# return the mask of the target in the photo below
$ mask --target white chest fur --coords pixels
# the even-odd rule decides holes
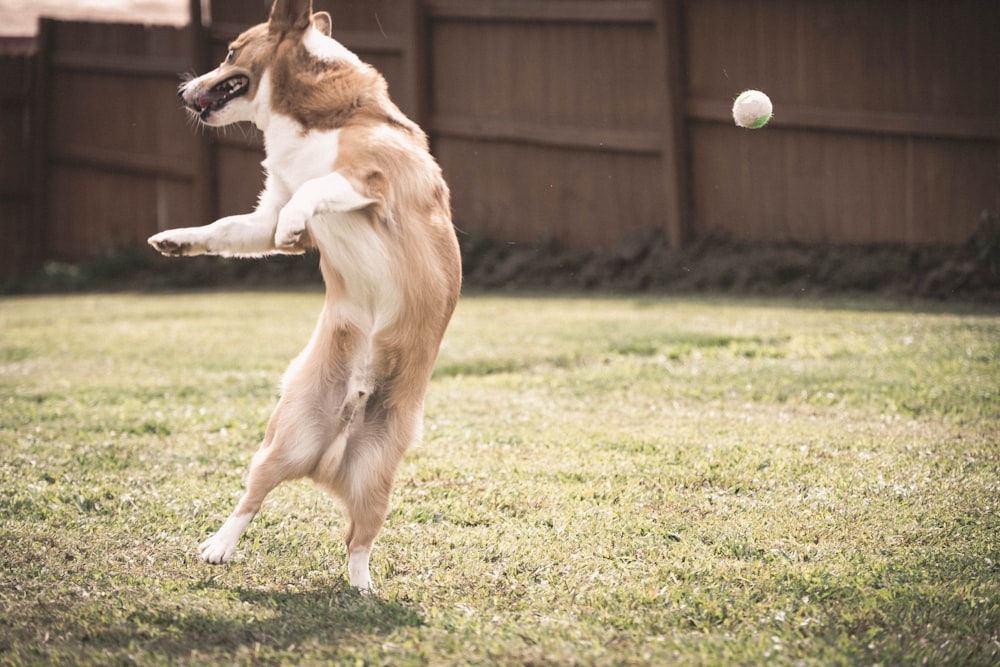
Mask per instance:
[[[302,126],[295,121],[282,115],[272,114],[265,134],[266,158],[262,165],[268,173],[279,179],[289,192],[295,192],[306,181],[329,174],[337,161],[340,130],[311,130],[303,132]]]

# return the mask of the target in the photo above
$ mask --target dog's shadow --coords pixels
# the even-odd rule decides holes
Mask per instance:
[[[334,648],[344,640],[362,636],[383,636],[400,627],[412,627],[424,624],[423,616],[415,609],[375,594],[361,594],[345,582],[303,591],[268,588],[230,588],[209,579],[193,588],[204,590],[226,589],[244,607],[231,614],[201,613],[165,614],[170,618],[171,632],[146,643],[146,647],[160,654],[182,659],[198,654],[202,656],[224,653],[228,655],[247,650],[255,653],[263,647],[281,652],[304,646]],[[161,608],[156,614],[159,624],[167,621]]]

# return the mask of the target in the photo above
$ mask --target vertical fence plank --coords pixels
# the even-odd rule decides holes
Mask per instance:
[[[412,97],[411,105],[413,120],[423,127],[429,117],[428,98],[429,81],[427,75],[427,62],[426,53],[428,46],[426,38],[427,28],[422,0],[406,0],[405,17],[405,47],[403,68],[403,76],[408,82]]]
[[[14,48],[12,53],[0,52],[0,143],[4,150],[4,160],[0,162],[0,279],[12,277],[34,268],[40,258],[37,247],[38,235],[32,216],[34,171],[31,165],[35,152],[33,148],[34,134],[31,130],[34,88],[36,81],[33,58],[22,49]]]
[[[216,171],[213,167],[215,147],[214,143],[206,136],[201,136],[197,142],[195,152],[195,170],[193,182],[194,209],[201,220],[191,221],[192,225],[208,224],[218,216],[213,193],[217,186]],[[188,25],[193,72],[200,75],[207,71],[210,67],[211,37],[205,27],[202,12],[201,0],[189,0],[189,20]]]
[[[32,188],[33,202],[33,221],[34,233],[32,237],[33,248],[28,252],[42,258],[49,255],[51,237],[48,213],[48,179],[46,158],[48,150],[48,117],[50,105],[50,79],[49,64],[54,23],[51,19],[40,18],[38,22],[38,33],[36,42],[34,104],[32,123],[33,141],[35,153],[32,160],[33,182]]]
[[[690,200],[684,107],[685,92],[682,30],[683,22],[681,0],[659,0],[657,10],[657,39],[662,50],[660,85],[655,86],[660,93],[662,108],[662,161],[664,189],[664,218],[668,241],[671,247],[678,248],[686,244],[690,236]]]

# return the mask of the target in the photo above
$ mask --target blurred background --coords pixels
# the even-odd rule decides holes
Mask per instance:
[[[1000,2],[967,0],[315,0],[314,7],[333,14],[334,36],[384,73],[396,103],[426,129],[451,187],[469,282],[483,286],[754,289],[757,285],[793,291],[828,288],[893,289],[928,295],[997,295],[1000,249]],[[229,39],[266,18],[270,2],[249,0],[0,0],[0,279],[13,291],[81,266],[103,266],[108,273],[155,272],[161,261],[144,244],[149,235],[170,227],[197,225],[252,208],[262,186],[260,133],[248,126],[221,131],[193,129],[174,94],[182,72],[206,72],[222,59]],[[765,130],[735,128],[729,112],[736,95],[749,87],[766,91],[774,101],[775,117]]]

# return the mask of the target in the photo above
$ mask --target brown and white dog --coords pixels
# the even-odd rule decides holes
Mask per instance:
[[[254,212],[222,218],[207,226],[163,231],[148,240],[163,255],[257,256],[318,248],[326,289],[325,304],[312,338],[284,375],[280,397],[251,465],[246,493],[219,531],[199,546],[204,561],[225,563],[267,494],[284,480],[309,477],[341,501],[349,522],[347,533],[349,581],[355,588],[370,590],[369,558],[372,545],[387,516],[393,479],[404,452],[419,437],[425,395],[442,338],[461,290],[460,255],[450,215],[449,192],[423,132],[391,102],[383,76],[329,36],[332,18],[324,12],[313,14],[311,0],[275,0],[268,22],[251,28],[232,42],[226,59],[216,70],[183,84],[179,94],[188,109],[211,127],[250,120],[264,132],[266,183]]]

